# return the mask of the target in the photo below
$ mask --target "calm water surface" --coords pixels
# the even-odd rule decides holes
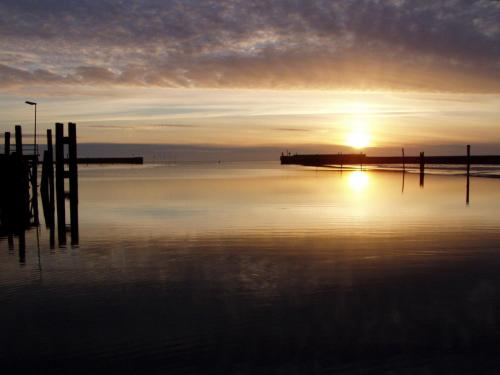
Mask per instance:
[[[80,245],[50,248],[46,227],[26,232],[26,255],[20,258],[17,239],[0,238],[0,365],[8,373],[178,373],[224,374],[381,373],[439,374],[444,373],[499,373],[500,361],[500,179],[474,178],[470,179],[470,201],[467,205],[465,176],[426,175],[423,188],[416,173],[323,170],[303,167],[282,167],[273,163],[225,163],[126,167],[84,167],[80,169]]]

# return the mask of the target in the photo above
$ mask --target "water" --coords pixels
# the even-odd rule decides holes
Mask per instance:
[[[274,163],[222,163],[80,168],[80,245],[50,249],[46,228],[26,232],[26,255],[20,260],[17,239],[0,238],[0,359],[5,373],[198,373],[202,374],[395,373],[497,373],[500,368],[500,223],[500,179],[471,178],[469,200],[466,204],[466,177],[458,175],[426,174],[423,187],[417,174],[382,171],[341,171],[300,167],[282,167]]]

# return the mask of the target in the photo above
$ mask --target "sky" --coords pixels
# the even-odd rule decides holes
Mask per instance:
[[[33,132],[33,108],[24,104],[25,99],[38,102],[38,127],[43,130],[57,122],[77,122],[80,143],[162,144],[219,147],[274,147],[278,148],[335,150],[344,145],[396,149],[402,147],[437,147],[472,143],[478,151],[500,150],[500,0],[445,0],[439,1],[379,0],[337,1],[301,0],[134,1],[84,0],[0,0],[0,132],[12,130],[14,124],[23,124],[27,135]]]

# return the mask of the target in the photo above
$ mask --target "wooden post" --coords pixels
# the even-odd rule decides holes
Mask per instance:
[[[405,170],[405,157],[404,148],[402,148],[402,157],[403,171]]]
[[[70,202],[70,210],[71,232],[72,244],[78,244],[79,240],[78,221],[78,180],[77,157],[77,150],[76,127],[76,123],[68,123],[68,132],[69,174]]]
[[[35,225],[39,225],[39,221],[38,198],[38,154],[35,152],[32,159],[31,168],[31,200],[33,213],[34,223]]]
[[[4,153],[5,155],[9,155],[10,153],[10,132],[5,132],[4,135],[4,141],[5,139],[4,148]]]
[[[424,172],[425,168],[424,163],[425,163],[424,158],[424,152],[420,152],[420,186],[423,187],[424,185]]]
[[[469,175],[470,171],[470,163],[471,157],[470,150],[471,146],[469,145],[467,145],[467,175]]]
[[[47,167],[48,182],[49,204],[49,211],[51,216],[52,224],[49,230],[49,238],[50,248],[53,249],[55,242],[54,240],[55,236],[55,197],[54,174],[54,157],[52,139],[52,130],[47,128],[47,152],[49,163]]]
[[[56,139],[55,139],[56,173],[56,179],[55,183],[57,203],[57,213],[58,233],[59,245],[66,245],[66,235],[65,212],[64,170],[64,131],[62,123],[55,123],[55,133]]]
[[[54,219],[55,206],[54,183],[54,164],[53,166],[54,161],[52,141],[52,133],[51,129],[47,129],[47,150],[48,162],[47,169],[48,185],[49,205],[49,209],[52,221],[52,230],[53,232],[55,222]]]
[[[15,133],[16,151],[17,155],[22,156],[23,154],[22,135],[22,129],[20,125],[16,125],[15,128]]]
[[[466,191],[466,204],[469,205],[469,199],[470,181],[470,156],[471,158],[470,151],[470,145],[467,145],[467,172]]]

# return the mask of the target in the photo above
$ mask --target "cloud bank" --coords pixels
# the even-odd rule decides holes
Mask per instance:
[[[49,0],[39,1],[17,0],[0,0],[0,86],[4,88],[28,87],[34,85],[142,86],[215,88],[374,89],[463,92],[500,92],[500,2],[491,0],[445,0],[441,1],[385,0],[334,1],[308,0],[236,0],[196,1],[132,0],[128,1],[92,0]]]

